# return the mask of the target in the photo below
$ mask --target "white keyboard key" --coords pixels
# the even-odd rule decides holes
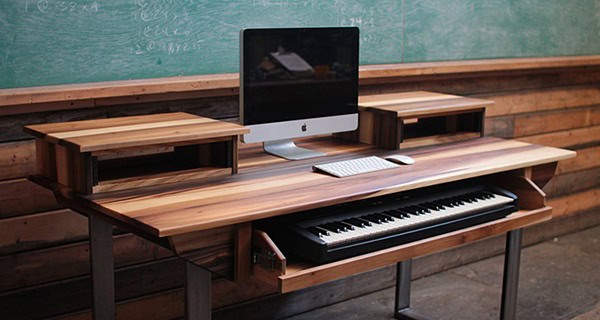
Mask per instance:
[[[316,165],[313,166],[313,170],[318,171],[318,170],[323,171],[337,177],[345,177],[365,173],[400,167],[399,165],[375,156],[361,158]]]

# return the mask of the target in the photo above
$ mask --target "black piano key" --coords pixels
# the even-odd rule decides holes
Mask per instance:
[[[422,213],[431,213],[431,210],[429,208],[419,205],[414,206],[420,209]]]
[[[368,220],[361,217],[357,217],[359,218],[353,218],[351,219],[356,219],[364,223],[368,227],[372,226],[372,225],[371,221]]]
[[[487,198],[485,194],[484,194],[480,191],[478,192],[474,192],[474,197],[477,199],[482,200],[486,200]]]
[[[413,205],[405,208],[412,210],[416,215],[420,215],[425,214],[425,209],[418,206]]]
[[[340,233],[342,232],[340,228],[337,226],[330,223],[326,223],[318,226],[320,227],[335,233]]]
[[[339,221],[337,222],[343,225],[348,229],[346,230],[355,230],[355,227],[353,225],[346,222],[342,220],[343,221]]]
[[[464,204],[461,200],[456,197],[450,197],[449,199],[448,197],[448,201],[453,205],[456,206],[460,206]]]
[[[486,191],[482,191],[482,193],[488,198],[486,199],[491,199],[495,197],[496,196],[492,193]]]
[[[396,219],[400,219],[404,218],[404,217],[403,213],[397,210],[388,210],[383,213],[385,214],[392,217]]]
[[[404,207],[397,209],[400,210],[407,213],[407,214],[412,215],[418,215],[416,211],[416,210],[412,209],[414,208],[408,207]]]
[[[315,227],[310,227],[306,229],[306,230],[314,234],[319,237],[321,237],[325,235],[329,235],[329,232],[326,230]]]
[[[467,195],[473,202],[477,202],[481,200],[483,200],[477,197],[477,193],[476,192],[472,192]]]
[[[429,210],[434,210],[438,211],[439,210],[443,210],[443,206],[440,205],[432,202],[428,202],[420,204],[422,206],[431,209]]]
[[[473,203],[474,201],[472,197],[468,197],[467,195],[460,195],[456,197],[460,200],[464,203],[464,202],[469,203]]]
[[[381,218],[383,222],[388,223],[386,222],[390,222],[394,220],[394,218],[388,215],[386,215],[382,213],[376,213],[374,214]]]
[[[367,222],[356,218],[348,218],[350,219],[343,220],[343,221],[356,227],[362,228],[367,227]]]
[[[442,210],[445,209],[449,207],[447,204],[440,200],[434,200],[430,202],[433,203],[439,206],[440,207],[442,208],[438,210]]]
[[[378,217],[373,214],[369,214],[369,215],[362,216],[360,217],[366,220],[370,221],[377,224],[382,224],[383,222],[380,217]]]
[[[342,232],[346,232],[350,230],[349,229],[345,224],[338,222],[331,222],[331,224],[333,224],[337,226]]]
[[[453,204],[452,201],[447,198],[445,198],[439,201],[446,207],[448,207],[452,208],[456,206],[456,205]]]

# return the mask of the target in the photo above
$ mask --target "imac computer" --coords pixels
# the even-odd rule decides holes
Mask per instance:
[[[249,128],[251,132],[241,137],[244,143],[262,142],[266,152],[291,160],[296,160],[320,156],[325,154],[296,146],[292,139],[302,137],[356,130],[358,125],[358,68],[359,30],[355,27],[309,28],[243,29],[240,36],[240,115],[243,124]]]

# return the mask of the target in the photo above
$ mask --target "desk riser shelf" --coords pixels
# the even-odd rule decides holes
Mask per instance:
[[[200,179],[227,174],[225,168],[229,169],[228,175],[238,173],[238,135],[249,132],[244,126],[179,112],[177,113],[138,116],[25,126],[24,131],[36,137],[37,173],[72,189],[80,194],[90,194],[169,183],[193,179]]]
[[[356,131],[337,134],[339,137],[353,141],[375,145],[381,148],[396,150],[395,149],[462,141],[483,136],[484,130],[485,108],[493,104],[492,101],[421,91],[389,94],[380,94],[368,96],[361,96],[359,100],[359,127]]]

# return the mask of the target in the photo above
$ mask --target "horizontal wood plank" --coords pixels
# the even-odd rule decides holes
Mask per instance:
[[[556,175],[560,175],[566,173],[584,170],[600,166],[600,157],[597,155],[600,155],[600,146],[595,146],[593,147],[585,148],[577,150],[577,156],[573,158],[562,161],[559,162],[556,171]]]
[[[583,127],[600,125],[600,108],[596,106],[586,108],[571,110],[560,110],[549,112],[538,113],[515,116],[514,131],[514,137],[526,136],[564,130],[574,129]]]
[[[50,143],[61,145],[80,152],[87,152],[155,145],[170,143],[176,143],[232,136],[248,133],[248,129],[240,125],[180,112],[163,114],[113,118],[97,120],[78,121],[71,124],[67,123],[55,123],[25,126],[25,130],[38,138]]]
[[[2,311],[3,318],[14,320],[27,319],[46,319],[54,316],[90,308],[91,304],[91,283],[89,274],[59,282],[55,282],[0,294],[0,307]],[[184,265],[178,258],[169,258],[154,262],[118,268],[115,271],[115,277],[116,301],[130,299],[158,291],[162,291],[180,287],[184,278]]]
[[[3,180],[22,178],[35,173],[35,145],[33,140],[27,140],[25,141],[11,142],[0,144],[0,181]]]
[[[452,94],[469,96],[474,94],[495,93],[518,90],[541,89],[546,88],[595,84],[600,83],[600,68],[596,67],[585,67],[587,68],[544,70],[537,70],[533,69],[516,72],[509,72],[452,74],[438,75],[426,77],[416,77],[397,78],[393,81],[372,85],[360,86],[361,93],[366,95],[424,90],[424,91],[441,92]]]
[[[87,218],[68,209],[35,214],[5,219],[0,220],[0,239],[0,255],[11,254],[23,251],[43,248],[82,240],[88,238],[88,223]]]
[[[0,181],[0,219],[23,215],[27,214],[47,211],[56,209],[60,207],[51,191],[40,186],[26,179],[22,178],[13,180]]]
[[[48,282],[89,274],[89,242],[81,242],[44,249],[13,254],[0,257],[0,292],[28,286],[38,285]],[[114,237],[114,244],[115,266],[120,267],[172,256],[171,252],[152,243],[131,234],[125,234]]]
[[[600,126],[594,126],[592,127],[587,127],[576,129],[562,131],[517,138],[520,141],[536,144],[564,148],[577,148],[581,146],[587,146],[590,144],[597,144],[600,136]]]
[[[546,193],[548,197],[554,197],[578,192],[584,190],[600,186],[600,162],[598,167],[593,168],[581,171],[572,172],[554,176],[543,189]]]
[[[594,209],[600,207],[600,187],[596,187],[596,188],[560,197],[548,199],[546,204],[553,207],[553,218],[559,218],[568,216],[576,213]]]
[[[72,136],[80,136],[93,134],[104,133],[108,126],[111,132],[120,132],[119,128],[134,126],[145,128],[144,125],[149,125],[153,126],[157,123],[165,123],[169,124],[173,121],[183,121],[196,119],[197,117],[191,114],[176,112],[178,113],[157,114],[101,119],[97,119],[93,121],[87,120],[73,121],[32,125],[26,127],[25,131],[40,138],[44,138],[48,135],[53,135],[59,138],[66,138]]]
[[[486,116],[497,116],[559,109],[570,108],[585,106],[591,106],[600,104],[600,86],[596,85],[586,86],[560,87],[533,90],[513,91],[473,95],[473,97],[495,101],[495,105],[486,109]]]

